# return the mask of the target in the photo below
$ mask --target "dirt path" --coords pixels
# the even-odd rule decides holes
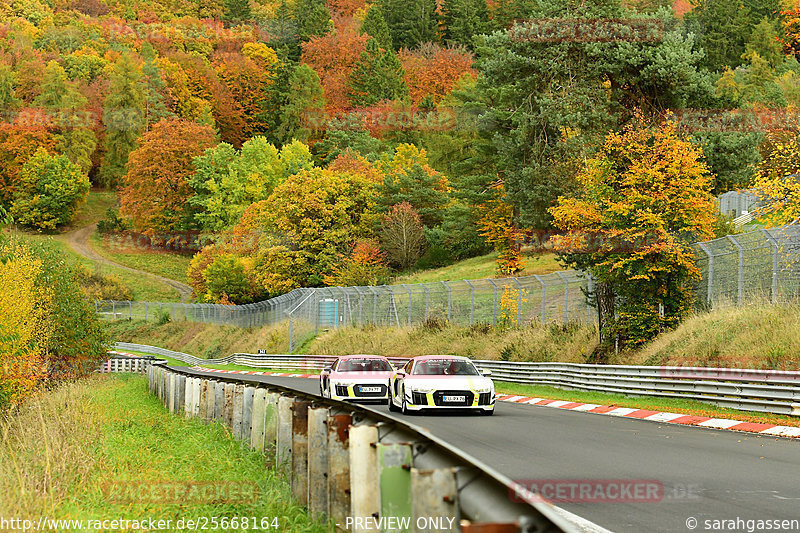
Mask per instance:
[[[89,238],[96,228],[96,224],[92,224],[73,231],[66,235],[67,241],[69,245],[75,252],[84,257],[98,263],[112,266],[137,274],[148,276],[168,285],[178,292],[182,303],[188,302],[191,296],[192,290],[188,285],[161,276],[137,269],[131,268],[103,257],[93,250],[89,244]]]

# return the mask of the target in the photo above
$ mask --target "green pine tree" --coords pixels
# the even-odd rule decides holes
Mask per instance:
[[[296,0],[293,16],[296,26],[297,38],[300,43],[305,42],[314,37],[326,35],[332,29],[333,25],[330,14],[324,0]]]
[[[391,36],[382,10],[379,4],[373,4],[367,12],[361,27],[361,32],[370,36],[375,39],[380,47],[386,50],[394,50]]]
[[[324,130],[324,119],[325,99],[318,75],[315,71],[306,65],[300,65],[294,71],[290,79],[286,101],[280,110],[279,121],[275,134],[280,140],[280,144],[284,145],[289,143],[294,139],[306,142],[316,130]]]
[[[252,18],[250,4],[250,0],[225,0],[224,5],[224,11],[223,20],[230,23],[237,23],[251,20]]]
[[[157,56],[155,51],[150,43],[145,42],[142,47],[141,55],[144,60],[142,68],[143,79],[146,95],[145,118],[145,131],[149,131],[151,125],[156,123],[164,118],[168,118],[176,116],[166,106],[162,92],[166,89],[166,85],[163,79],[159,68],[156,62]]]
[[[775,28],[775,23],[765,16],[754,28],[745,47],[746,55],[750,54],[754,52],[764,59],[774,69],[783,62],[784,58],[781,44],[778,40],[777,34]]]
[[[367,43],[366,48],[351,74],[348,95],[352,104],[357,107],[365,107],[373,105],[382,100],[392,100],[404,98],[408,93],[408,89],[403,80],[404,71],[394,51],[381,49],[376,40],[372,37]]]
[[[17,97],[15,87],[17,83],[17,78],[11,66],[3,64],[0,67],[0,108],[6,111],[11,111],[16,109],[20,103],[20,101]]]
[[[443,6],[443,19],[445,28],[443,38],[449,44],[462,44],[470,46],[475,35],[487,33],[489,17],[485,0],[446,0]]]
[[[436,12],[436,0],[381,0],[380,4],[396,51],[404,47],[412,49],[423,43],[438,41],[438,29],[439,23]]]
[[[146,94],[141,73],[132,54],[124,54],[116,64],[110,77],[110,89],[104,103],[104,115],[103,119],[106,130],[105,147],[105,156],[100,170],[101,182],[108,187],[115,186],[125,173],[129,154],[137,145],[138,138],[144,130],[145,122]]]

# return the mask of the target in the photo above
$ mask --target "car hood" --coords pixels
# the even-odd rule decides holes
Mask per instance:
[[[482,376],[417,376],[413,375],[405,377],[404,381],[407,386],[443,390],[471,390],[484,388],[493,386],[493,382],[490,378]]]
[[[392,373],[390,370],[385,372],[332,372],[330,375],[330,379],[345,381],[356,381],[361,382],[374,380],[386,382],[391,377]]]

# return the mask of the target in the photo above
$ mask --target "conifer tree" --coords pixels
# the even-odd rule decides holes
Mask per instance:
[[[350,77],[350,88],[348,94],[352,104],[359,107],[371,106],[382,100],[392,100],[405,97],[408,93],[408,89],[403,80],[404,71],[394,51],[381,49],[377,41],[373,38],[367,42],[366,48]]]

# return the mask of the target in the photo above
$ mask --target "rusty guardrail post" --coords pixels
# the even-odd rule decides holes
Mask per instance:
[[[277,420],[276,443],[276,467],[279,472],[287,473],[291,465],[292,425],[292,417],[291,406],[294,399],[286,396],[280,396],[277,403]]]
[[[292,403],[292,430],[291,453],[291,485],[292,493],[300,505],[306,505],[308,501],[308,488],[309,484],[308,475],[308,412],[311,405],[310,401],[296,400]]]
[[[351,511],[350,466],[349,434],[352,423],[352,414],[329,414],[327,420],[327,447],[328,455],[327,474],[328,508],[327,515],[335,523],[344,524]]]
[[[311,407],[308,412],[308,468],[307,472],[308,486],[308,507],[312,517],[316,519],[324,519],[328,505],[328,485],[326,481],[328,474],[328,434],[326,425],[330,410],[324,407]]]

